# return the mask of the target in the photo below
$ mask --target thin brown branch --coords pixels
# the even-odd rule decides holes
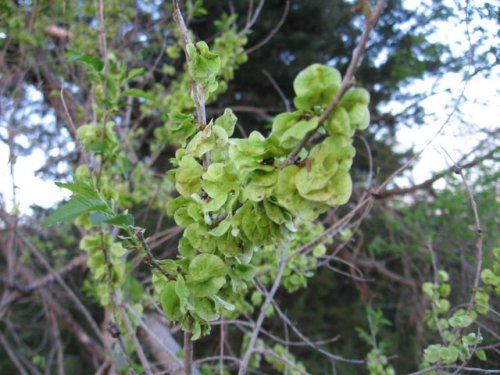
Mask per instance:
[[[285,21],[289,11],[290,2],[291,1],[287,0],[281,17],[277,24],[275,26],[262,41],[259,42],[255,45],[251,47],[246,50],[246,53],[249,54],[260,48],[269,42],[273,37],[279,30],[281,28]]]
[[[0,343],[3,347],[7,355],[10,359],[16,368],[18,370],[20,375],[27,375],[30,374],[26,371],[18,358],[16,354],[16,350],[14,349],[3,335],[4,334],[0,333]]]
[[[275,302],[273,305],[276,311],[280,317],[292,330],[304,343],[313,348],[327,357],[332,360],[342,362],[356,364],[364,364],[365,362],[364,360],[350,359],[337,355],[335,355],[323,349],[313,342],[298,329],[290,320],[286,315],[279,307]]]
[[[142,231],[137,231],[136,230],[135,235],[141,244],[149,259],[147,259],[146,263],[148,263],[154,268],[164,275],[168,280],[175,280],[175,276],[167,273],[161,266],[154,257],[152,253],[151,249],[147,242],[144,238],[143,233]]]
[[[267,293],[266,298],[264,302],[261,307],[261,309],[253,330],[248,347],[241,361],[239,370],[238,375],[246,375],[249,362],[251,357],[254,352],[256,343],[264,320],[267,314],[268,308],[269,308],[276,293],[281,283],[282,278],[287,261],[285,256],[287,247],[290,245],[288,241],[283,247],[280,256],[279,264],[276,277],[269,293]]]
[[[36,280],[29,284],[22,284],[6,280],[0,278],[0,283],[4,284],[8,287],[24,294],[30,293],[36,290],[56,281],[56,276],[53,274],[48,274]],[[81,267],[85,265],[87,260],[87,254],[82,254],[77,257],[73,259],[63,266],[57,273],[61,276],[63,276],[77,268]]]
[[[252,13],[253,7],[253,1],[250,3],[248,15],[246,25],[244,29],[243,28],[242,33],[246,33],[249,32],[257,20],[259,16],[263,6],[265,2],[265,0],[260,0],[259,3],[256,8]]]
[[[184,369],[185,375],[192,375],[193,352],[193,350],[192,332],[186,330],[184,333]]]
[[[367,258],[356,257],[346,251],[342,253],[346,260],[353,263],[356,266],[374,270],[386,277],[391,281],[411,287],[418,287],[419,283],[413,280],[405,278],[396,273],[391,271],[387,269],[383,263]]]
[[[382,191],[375,194],[375,198],[380,199],[398,195],[403,195],[413,193],[419,190],[430,189],[435,182],[449,174],[451,169],[447,169],[437,173],[432,177],[428,179],[421,183],[405,188],[398,188],[387,190]],[[478,157],[473,160],[469,162],[464,164],[460,164],[460,169],[467,169],[473,167],[477,165],[483,161],[488,159],[492,157],[498,150],[495,149],[489,152],[485,156]]]
[[[290,112],[291,110],[289,102],[285,95],[275,80],[269,72],[265,69],[262,70],[263,73],[268,79],[280,97],[285,107],[286,112]]]
[[[65,291],[77,308],[83,315],[96,335],[100,342],[104,343],[104,340],[100,330],[90,313],[73,291],[66,283],[60,275],[54,270],[45,257],[27,238],[20,229],[13,227],[13,219],[4,211],[0,209],[0,217],[6,224],[6,225],[14,230],[17,237],[30,251],[48,272],[53,276],[55,280]]]
[[[378,0],[375,10],[367,16],[365,28],[359,43],[355,49],[350,63],[342,81],[339,89],[320,117],[317,127],[308,132],[301,141],[292,151],[285,161],[280,165],[280,169],[296,162],[300,152],[323,124],[329,116],[335,109],[346,92],[350,88],[355,84],[355,74],[362,60],[370,36],[384,9],[386,4],[386,0]]]
[[[137,356],[141,364],[144,369],[144,373],[150,375],[154,375],[150,364],[146,356],[138,339],[134,328],[131,323],[127,312],[123,306],[114,293],[111,293],[112,298],[114,299],[114,303],[119,312],[127,330],[128,335],[132,342],[136,351]]]

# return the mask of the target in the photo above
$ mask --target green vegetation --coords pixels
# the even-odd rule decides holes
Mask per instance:
[[[466,72],[465,79],[494,71],[498,58],[484,28],[467,28],[474,59],[457,58],[449,45],[431,42],[435,26],[465,17],[465,26],[496,18],[494,6],[460,8],[435,0],[414,13],[398,1],[357,1],[225,2],[85,1],[6,1],[0,5],[1,145],[8,148],[13,171],[18,158],[43,148],[49,157],[40,172],[73,195],[55,209],[33,208],[32,216],[21,215],[16,204],[10,210],[0,201],[0,286],[0,372],[78,374],[103,373],[158,373],[249,374],[435,374],[492,371],[498,361],[498,298],[500,278],[500,254],[495,233],[498,208],[495,133],[491,133],[460,160],[423,183],[400,188],[394,179],[413,166],[413,152],[396,153],[395,135],[402,124],[418,126],[428,120],[420,103],[426,96],[407,91],[416,79]],[[400,114],[386,109],[396,101],[407,106]],[[445,188],[435,188],[436,181],[446,181]]]

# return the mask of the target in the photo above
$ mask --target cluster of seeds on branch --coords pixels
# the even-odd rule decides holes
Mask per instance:
[[[253,276],[253,256],[267,246],[279,247],[294,238],[294,234],[303,223],[311,222],[330,207],[345,204],[351,195],[352,184],[349,172],[355,152],[351,141],[355,130],[365,128],[369,121],[368,103],[370,97],[365,89],[355,88],[348,91],[324,123],[320,124],[320,117],[331,99],[339,89],[341,81],[340,73],[332,67],[314,64],[302,71],[294,81],[296,111],[280,114],[274,119],[271,132],[267,137],[255,130],[246,139],[232,138],[237,119],[229,108],[218,118],[213,120],[189,139],[185,148],[179,149],[172,161],[175,168],[169,172],[180,195],[168,204],[168,212],[185,231],[179,243],[179,260],[164,261],[165,270],[175,276],[175,280],[166,280],[157,273],[154,278],[155,287],[167,316],[185,329],[193,330],[195,339],[209,330],[207,322],[218,319],[222,310],[233,310],[234,295],[242,292]],[[213,88],[213,78],[217,72],[214,56],[200,43],[186,47],[194,63],[190,67],[191,78],[200,83],[209,93]],[[299,153],[299,162],[281,167],[289,154],[310,131],[318,131],[320,143],[306,145]],[[183,114],[176,116],[184,127],[197,127],[192,115]],[[204,162],[210,153],[210,164]]]

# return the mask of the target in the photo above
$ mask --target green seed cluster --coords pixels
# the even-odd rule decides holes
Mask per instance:
[[[365,128],[369,121],[368,105],[369,95],[365,90],[357,88],[348,91],[337,107],[321,125],[320,118],[326,106],[339,89],[341,80],[340,73],[332,67],[314,64],[302,71],[294,82],[296,111],[279,115],[274,119],[271,132],[267,137],[255,130],[246,139],[232,138],[237,119],[230,109],[188,139],[186,147],[178,150],[172,162],[176,168],[169,172],[180,196],[169,203],[167,209],[178,225],[186,228],[179,244],[179,259],[165,262],[166,271],[173,275],[170,281],[158,274],[154,278],[155,287],[167,316],[185,329],[193,330],[195,339],[209,330],[207,322],[218,319],[223,310],[234,310],[233,295],[243,292],[253,276],[253,259],[266,246],[278,247],[286,241],[290,242],[301,223],[312,221],[329,208],[346,203],[350,197],[352,184],[349,172],[355,152],[351,141],[355,130]],[[208,93],[213,89],[212,78],[218,71],[212,67],[216,57],[202,45],[187,48],[192,60],[197,62],[190,66],[191,79],[202,84]],[[290,153],[309,132],[317,130],[321,136],[321,143],[306,146],[301,150],[298,163],[281,167]],[[178,116],[179,122],[176,126],[196,128],[193,115]],[[203,163],[210,154],[210,164]]]

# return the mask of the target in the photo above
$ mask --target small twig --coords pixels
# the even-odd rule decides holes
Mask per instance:
[[[185,332],[184,330],[184,369],[185,375],[192,375],[193,352],[193,350],[192,333],[190,331],[186,330]]]
[[[106,40],[106,32],[104,20],[104,7],[103,0],[97,0],[97,6],[96,4],[97,9],[98,25],[99,31],[98,38],[100,53],[102,58],[104,62],[104,67],[103,71],[107,80],[108,66],[107,41]]]
[[[291,111],[289,101],[275,80],[271,75],[266,69],[263,69],[262,71],[264,75],[268,78],[270,82],[280,97],[285,107],[287,113]]]
[[[100,330],[89,312],[73,291],[66,283],[60,275],[56,272],[45,258],[45,257],[26,237],[18,228],[15,232],[17,237],[27,246],[30,251],[40,262],[43,266],[54,278],[57,282],[65,291],[78,309],[83,315],[90,325],[100,342],[105,343]],[[12,226],[11,218],[1,210],[0,212],[0,217],[7,225]]]
[[[259,349],[257,348],[252,351],[255,353],[262,354],[266,356],[270,356],[280,361],[288,367],[292,368],[294,371],[299,373],[303,375],[311,375],[308,372],[303,370],[296,365],[285,357],[279,355],[272,350],[270,349]]]
[[[300,331],[289,319],[279,307],[277,304],[273,304],[275,310],[278,314],[290,327],[297,336],[307,345],[313,348],[324,355],[330,359],[335,361],[348,363],[359,364],[363,364],[367,362],[364,360],[350,359],[337,355],[335,355],[321,348],[315,343],[313,342]]]
[[[219,369],[220,375],[224,375],[224,367],[223,362],[224,354],[225,334],[225,327],[224,318],[225,317],[221,316],[220,321],[220,340],[219,347],[220,345],[219,352],[220,358]]]
[[[169,280],[176,280],[175,276],[168,273],[161,266],[156,260],[153,255],[150,247],[144,238],[143,233],[142,231],[136,231],[135,234],[136,237],[139,241],[141,245],[146,253],[148,257],[147,262],[151,264],[152,267],[156,269],[161,273]]]
[[[281,169],[296,162],[300,152],[323,124],[329,116],[336,108],[345,93],[355,84],[355,80],[354,76],[361,62],[371,33],[381,15],[386,4],[386,0],[378,0],[377,5],[374,12],[367,16],[366,25],[360,41],[355,49],[350,63],[342,81],[339,89],[320,117],[317,127],[308,132],[295,148],[291,152],[287,158],[280,166]]]
[[[48,274],[29,284],[22,284],[8,281],[0,278],[0,283],[4,283],[8,287],[17,291],[24,294],[30,293],[36,290],[56,281],[56,277],[52,274]],[[83,266],[87,260],[87,254],[83,254],[73,259],[60,269],[57,273],[62,276],[72,271],[76,268]]]
[[[153,372],[145,354],[135,332],[135,330],[132,325],[129,318],[127,313],[114,293],[110,293],[113,297],[115,305],[120,313],[121,316],[127,330],[130,338],[133,344],[140,362],[143,368],[145,373],[149,375],[153,375]]]
[[[257,20],[260,13],[265,2],[265,0],[260,0],[255,10],[252,15],[253,1],[250,5],[250,7],[246,25],[244,29],[243,29],[241,33],[244,34],[248,32],[255,23]]]
[[[277,24],[275,26],[263,40],[259,42],[255,45],[251,47],[246,50],[246,53],[249,54],[260,48],[270,41],[276,33],[277,33],[284,23],[289,11],[290,1],[291,0],[286,0],[285,8],[281,17]]]
[[[482,250],[483,238],[483,232],[476,202],[472,191],[464,175],[462,167],[456,166],[455,165],[454,172],[459,174],[466,189],[467,194],[470,205],[474,215],[475,223],[475,229],[477,238],[476,243],[476,258],[477,260],[475,276],[473,287],[474,292],[479,286],[480,280],[480,275],[482,267],[483,249]],[[474,299],[475,291],[469,304],[468,311],[472,309],[474,303]]]
[[[47,316],[50,323],[52,327],[51,333],[54,344],[55,342],[55,347],[57,355],[57,371],[58,375],[65,375],[64,362],[64,351],[59,327],[55,312],[54,310],[49,308]]]
[[[20,375],[29,375],[27,371],[24,368],[19,360],[16,355],[16,351],[12,348],[1,332],[0,335],[0,343],[3,347],[6,353],[16,368],[18,370]]]
[[[271,304],[274,297],[281,283],[282,278],[287,261],[285,255],[289,244],[289,240],[283,247],[280,256],[280,260],[276,277],[270,291],[267,295],[265,300],[261,307],[261,309],[253,330],[251,338],[247,349],[240,364],[238,375],[245,375],[247,371],[248,364],[253,353],[255,349],[255,347],[263,322],[267,314],[268,309]]]

